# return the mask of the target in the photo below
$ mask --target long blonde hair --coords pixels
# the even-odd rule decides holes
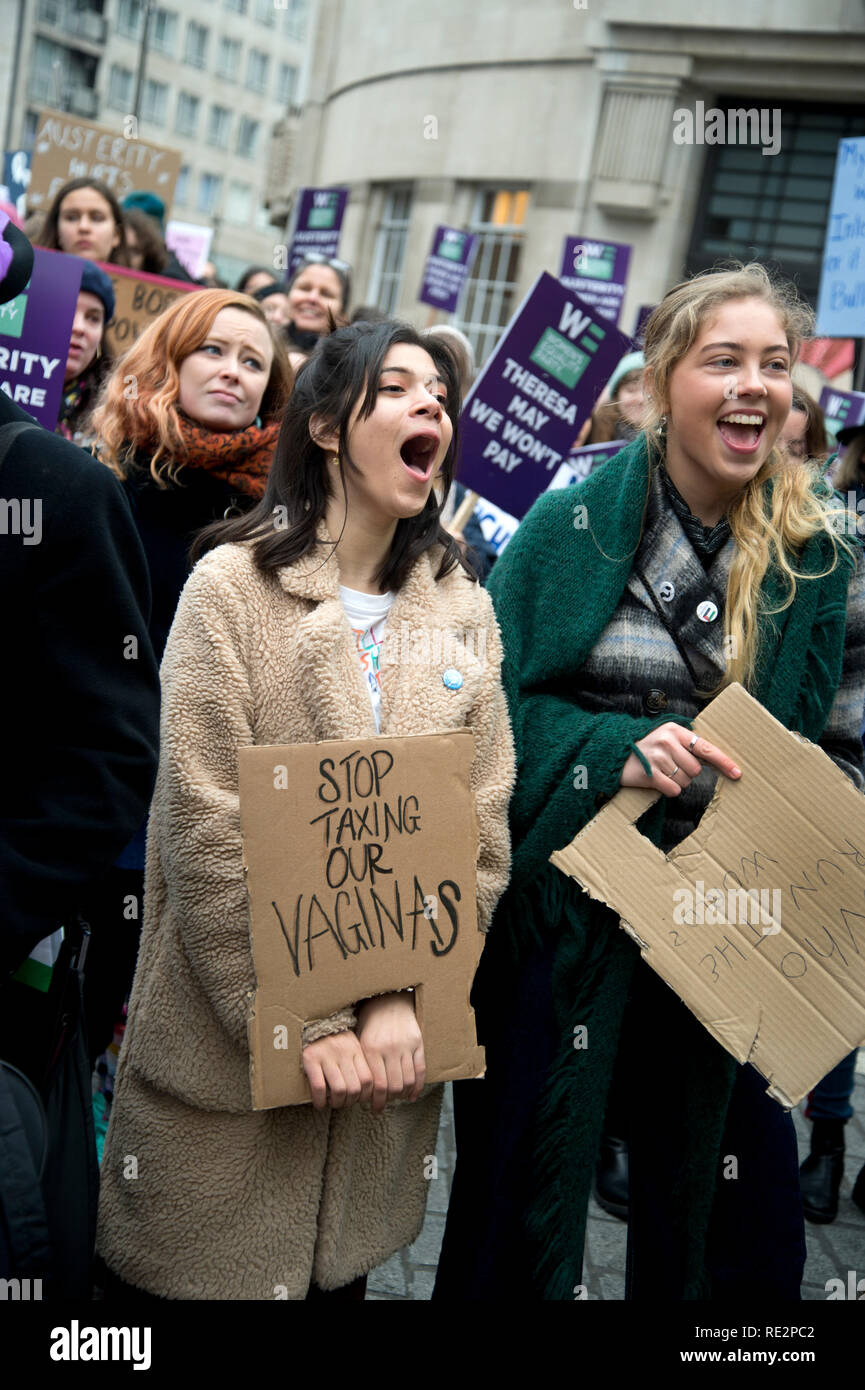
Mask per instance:
[[[205,342],[221,309],[238,308],[249,314],[270,331],[270,326],[259,304],[249,297],[230,290],[202,289],[183,294],[153,321],[123,356],[105,385],[91,424],[98,436],[98,457],[122,479],[129,472],[136,449],[145,445],[153,448],[149,470],[156,482],[165,487],[183,461],[183,441],[178,413],[179,369],[183,361]],[[260,409],[263,424],[279,422],[291,391],[292,375],[282,339],[271,333],[274,349],[273,358]]]
[[[727,512],[735,547],[726,593],[725,630],[728,659],[725,676],[712,693],[737,680],[747,687],[755,669],[760,617],[784,611],[795,601],[797,582],[829,574],[839,562],[839,541],[849,552],[850,546],[839,533],[840,508],[813,490],[823,472],[819,465],[802,463],[793,468],[776,447]],[[775,310],[794,362],[814,322],[811,310],[800,301],[792,285],[773,279],[760,263],[736,264],[732,267],[705,272],[672,288],[654,311],[646,324],[644,354],[653,397],[647,400],[643,423],[656,467],[664,457],[664,440],[658,431],[668,407],[670,378],[674,368],[695,342],[706,319],[728,301],[758,298]],[[833,543],[833,563],[818,575],[802,574],[794,565],[808,539],[824,531]],[[761,609],[761,586],[768,567],[774,561],[787,583],[786,597],[776,610]]]

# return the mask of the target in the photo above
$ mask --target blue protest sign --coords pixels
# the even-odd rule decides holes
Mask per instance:
[[[589,417],[598,395],[630,343],[621,333],[546,272],[541,272],[467,395],[460,419],[462,441],[459,480],[515,517],[522,517],[567,457],[583,422]]]
[[[816,335],[829,338],[865,337],[865,136],[857,139],[844,139],[839,143],[830,209],[825,238],[822,270],[818,301]]]
[[[614,440],[608,442],[582,446],[572,450],[568,457],[561,465],[549,484],[549,490],[571,485],[581,481],[602,464],[606,462],[627,446],[627,442],[623,440]]]
[[[288,258],[288,272],[289,278],[304,258],[304,253],[310,253],[321,259],[331,259],[337,256],[342,223],[348,196],[348,189],[304,188],[299,191]]]
[[[583,302],[596,310],[599,316],[618,324],[627,278],[629,262],[632,248],[628,245],[575,237],[565,237],[559,280],[569,289],[578,294]]]
[[[436,228],[430,253],[426,261],[419,300],[445,312],[456,312],[460,295],[467,280],[477,245],[476,235],[457,229],[440,225]]]

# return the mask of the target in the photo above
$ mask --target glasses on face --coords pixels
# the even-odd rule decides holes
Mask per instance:
[[[302,254],[301,259],[301,263],[313,264],[323,264],[335,269],[345,275],[349,275],[351,271],[350,265],[341,259],[328,257],[322,253],[309,251]]]

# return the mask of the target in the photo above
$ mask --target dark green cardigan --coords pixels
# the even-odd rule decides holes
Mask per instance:
[[[581,1264],[587,1204],[625,1002],[639,954],[610,910],[592,901],[547,861],[595,815],[599,799],[615,793],[631,746],[651,730],[676,715],[636,718],[617,712],[587,713],[571,695],[574,674],[582,667],[621,599],[640,542],[651,461],[644,435],[579,485],[541,495],[494,568],[489,584],[504,643],[503,679],[514,731],[518,774],[510,811],[513,859],[512,878],[491,926],[493,968],[486,973],[487,1006],[495,1008],[496,973],[518,970],[522,953],[544,937],[557,940],[552,1000],[562,1049],[549,1075],[538,1115],[534,1192],[528,1196],[528,1225],[537,1240],[536,1280],[548,1299],[571,1299]],[[831,573],[799,584],[793,605],[761,620],[757,667],[749,689],[780,722],[816,741],[824,728],[841,676],[851,558],[841,546],[835,565],[832,539],[823,532],[811,538],[799,559],[798,570],[815,576],[832,565]],[[685,1251],[682,1297],[706,1297],[705,1244],[735,1063],[683,1009],[677,1061],[693,1117],[671,1205]],[[787,592],[783,578],[771,567],[761,591],[766,612],[779,608]],[[658,843],[665,809],[663,797],[641,820],[640,829]],[[576,1024],[587,1025],[590,1046],[575,1050],[572,1033]],[[575,765],[587,768],[586,788],[575,785]]]

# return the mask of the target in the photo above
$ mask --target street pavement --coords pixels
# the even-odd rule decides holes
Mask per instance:
[[[802,1292],[804,1300],[824,1300],[828,1298],[827,1282],[839,1278],[847,1289],[849,1272],[855,1272],[856,1279],[865,1279],[865,1216],[850,1200],[851,1187],[865,1160],[865,1047],[859,1053],[853,1104],[855,1113],[844,1129],[847,1152],[838,1216],[830,1225],[805,1224],[808,1254]],[[398,1301],[428,1300],[432,1293],[455,1159],[451,1086],[446,1088],[436,1154],[437,1173],[431,1177],[426,1219],[418,1240],[371,1273],[367,1289],[367,1299]],[[624,1294],[626,1223],[604,1213],[592,1199],[589,1213],[583,1278],[589,1300],[623,1300]],[[804,1104],[793,1113],[802,1161],[809,1151],[810,1124],[803,1117]]]

